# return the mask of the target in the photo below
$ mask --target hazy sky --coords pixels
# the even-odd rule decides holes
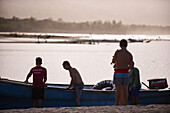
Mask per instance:
[[[103,20],[101,21],[110,20],[108,21],[116,20],[117,22],[121,20],[123,24],[137,24],[158,25],[170,25],[170,0],[0,0],[0,16],[5,17],[12,18],[10,17],[16,16],[20,18],[27,18],[31,17],[31,16],[39,19],[43,19],[51,17],[55,20],[59,18],[61,18],[65,21],[74,21],[78,22],[80,21],[84,21]]]

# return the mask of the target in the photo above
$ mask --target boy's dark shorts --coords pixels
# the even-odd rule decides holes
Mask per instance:
[[[82,84],[76,84],[75,87],[76,96],[81,96],[84,86],[84,83],[80,83]]]
[[[44,88],[32,88],[32,98],[35,100],[40,100],[44,99]]]
[[[130,87],[130,90],[131,94],[130,92],[131,96],[138,97],[140,92],[141,86],[136,86],[136,89],[133,89],[133,87]]]

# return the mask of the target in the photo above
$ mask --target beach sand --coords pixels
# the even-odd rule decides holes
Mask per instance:
[[[160,105],[140,105],[136,106],[132,105],[122,106],[102,106],[86,107],[66,107],[50,108],[37,108],[21,109],[16,109],[4,110],[0,110],[0,113],[170,113],[170,104],[166,105],[162,105],[162,104]]]

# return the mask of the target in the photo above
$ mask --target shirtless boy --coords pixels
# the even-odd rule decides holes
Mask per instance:
[[[116,101],[115,105],[119,105],[119,101],[120,103],[120,105],[127,105],[128,95],[128,91],[129,77],[129,73],[128,69],[129,70],[131,66],[133,61],[133,57],[131,53],[126,49],[127,45],[127,41],[123,39],[123,40],[120,41],[120,45],[121,49],[116,51],[113,57],[112,62],[113,63],[115,64],[115,70],[113,83],[115,84],[116,90]]]
[[[70,63],[68,61],[64,61],[63,64],[63,68],[69,71],[71,79],[70,85],[69,85],[68,89],[73,89],[74,87],[76,94],[76,99],[75,99],[77,107],[78,106],[80,106],[80,100],[79,102],[80,98],[80,97],[82,93],[83,87],[84,89],[84,84],[81,77],[79,73],[76,68],[71,67]]]

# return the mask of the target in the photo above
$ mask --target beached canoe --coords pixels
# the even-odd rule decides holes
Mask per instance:
[[[31,84],[26,84],[23,82],[10,80],[4,79],[0,79],[0,109],[27,108],[33,107],[32,106],[32,100],[31,96],[32,92],[31,88]],[[45,89],[45,98],[43,102],[43,107],[69,107],[76,106],[74,99],[75,97],[74,92],[75,94],[74,90],[72,90],[64,89],[69,85],[55,84],[47,84],[47,86]],[[93,85],[85,85],[80,101],[82,106],[99,106],[110,105],[114,105],[115,101],[115,90],[104,90],[106,91],[100,90],[96,90],[92,89]],[[139,100],[139,104],[145,105],[150,104],[170,104],[170,89],[154,89],[152,90],[141,90],[140,93]],[[130,98],[128,102],[130,103]]]

